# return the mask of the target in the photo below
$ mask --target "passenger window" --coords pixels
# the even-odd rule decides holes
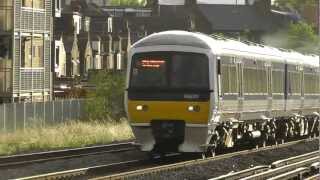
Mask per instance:
[[[233,58],[224,56],[225,57],[221,57],[221,87],[222,95],[233,95],[238,93],[237,90],[237,78],[236,65],[233,61]]]
[[[244,87],[244,93],[247,95],[265,95],[267,92],[267,73],[266,68],[264,65],[263,61],[245,59],[244,61],[243,59],[244,67],[243,71]]]
[[[291,95],[300,95],[301,93],[301,73],[298,68],[297,66],[292,65],[288,65],[288,93]]]
[[[306,95],[313,95],[320,94],[319,83],[319,75],[316,69],[311,68],[307,67],[305,68],[304,69],[304,91]]]
[[[280,95],[284,94],[284,64],[277,63],[273,63],[272,66],[272,91],[274,95]]]

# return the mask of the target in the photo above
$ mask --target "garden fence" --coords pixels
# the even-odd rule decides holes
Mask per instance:
[[[85,99],[65,99],[61,100],[42,102],[30,102],[12,103],[0,104],[0,132],[12,132],[18,130],[24,130],[30,127],[39,126],[41,127],[66,122],[69,120],[78,120],[84,117],[85,113]]]

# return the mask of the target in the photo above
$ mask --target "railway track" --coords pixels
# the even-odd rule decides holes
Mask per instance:
[[[292,179],[298,177],[302,178],[307,173],[312,175],[317,172],[318,172],[319,168],[319,151],[313,151],[315,152],[308,153],[301,155],[281,160],[273,162],[271,165],[257,166],[252,168],[237,172],[224,175],[214,178],[209,180],[226,180],[224,179],[233,180],[237,179],[250,180],[260,179],[277,180],[281,180]]]
[[[270,165],[272,166],[270,167],[275,167],[277,168],[272,168],[266,171],[243,178],[243,180],[267,179],[270,180],[287,180],[295,178],[303,179],[306,175],[306,174],[310,174],[319,171],[319,167],[315,164],[319,162],[319,155],[317,150],[313,156],[299,157],[298,156],[296,160],[290,158],[282,161],[287,163],[283,164],[280,163],[278,167]]]
[[[95,180],[110,179],[114,179],[135,178],[141,176],[147,179],[152,179],[152,177],[160,173],[168,171],[174,171],[195,165],[199,165],[207,163],[211,161],[219,160],[233,157],[241,155],[246,155],[262,151],[266,151],[291,146],[299,143],[311,141],[313,140],[309,139],[303,139],[305,140],[300,140],[277,145],[264,147],[257,149],[253,149],[230,153],[204,159],[190,160],[171,164],[161,165],[155,163],[151,163],[150,160],[144,159],[139,159],[126,162],[105,165],[85,168],[68,171],[58,172],[54,173],[22,178],[23,180],[38,179],[85,179],[94,178]],[[116,175],[114,170],[119,170],[121,169],[129,172],[121,172]],[[104,172],[106,175],[106,172],[113,175],[108,175],[99,177],[99,173],[103,174]],[[266,167],[261,167],[260,171],[261,170]]]
[[[320,173],[315,175],[314,175],[307,178],[304,179],[306,180],[319,180],[320,178]]]
[[[15,166],[19,166],[27,164],[36,163],[55,160],[61,159],[65,159],[79,157],[83,156],[100,154],[105,153],[119,152],[131,150],[135,150],[137,145],[132,142],[124,142],[122,143],[115,143],[113,144],[96,146],[80,148],[62,150],[43,152],[18,155],[0,157],[0,169],[2,168],[6,168]]]
[[[116,171],[120,169],[127,169],[131,167],[133,167],[137,165],[141,166],[142,164],[147,163],[147,160],[142,159],[138,159],[136,160],[128,161],[117,163],[108,164],[106,165],[96,166],[84,168],[72,170],[58,172],[41,175],[27,177],[23,178],[19,178],[19,180],[56,180],[75,179],[87,179],[103,172],[112,172]]]
[[[137,168],[137,167],[141,168],[151,166],[156,166],[160,164],[166,164],[175,162],[184,160],[180,158],[179,154],[173,154],[166,157],[170,159],[168,159],[160,162],[152,161],[148,158],[144,159],[138,159],[116,163],[113,163],[99,166],[95,166],[84,168],[77,169],[46,174],[34,176],[27,177],[23,178],[19,178],[19,180],[42,180],[40,179],[47,180],[53,180],[78,179],[88,179],[96,177],[100,175],[105,175],[109,173],[118,173],[124,170],[128,170]]]

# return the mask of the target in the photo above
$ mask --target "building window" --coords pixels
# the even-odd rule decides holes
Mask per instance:
[[[60,0],[55,0],[55,9],[61,9],[61,7]]]
[[[33,7],[39,9],[44,9],[44,0],[33,0]]]
[[[77,15],[73,15],[74,32],[77,34],[81,33],[80,32],[81,26],[81,16]]]
[[[22,6],[25,7],[31,7],[32,9],[33,5],[32,4],[33,0],[22,0]]]
[[[33,52],[32,67],[43,67],[43,57],[44,45],[43,38],[41,37],[34,37],[33,40],[33,48],[32,46]]]
[[[12,1],[0,1],[0,31],[8,31],[12,30],[13,23],[13,19],[12,16],[13,10]]]
[[[21,67],[26,68],[34,68],[43,67],[43,63],[44,55],[43,57],[44,46],[43,37],[34,37],[32,40],[32,37],[22,37],[21,44],[22,52],[21,63]]]
[[[23,7],[27,7],[39,9],[44,9],[44,0],[22,0],[22,3]]]
[[[31,66],[32,64],[32,38],[30,37],[22,37],[21,42],[21,67],[33,67]]]
[[[11,59],[12,55],[12,38],[9,36],[0,36],[0,60],[9,59]]]
[[[12,64],[12,40],[11,36],[0,36],[0,92],[6,92],[10,91],[11,86],[11,82]]]

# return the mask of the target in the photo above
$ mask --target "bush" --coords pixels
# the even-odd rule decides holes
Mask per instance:
[[[122,119],[117,122],[113,122],[110,120],[106,120],[87,122],[74,121],[72,120],[52,126],[44,127],[45,126],[33,127],[29,127],[24,130],[19,130],[15,132],[5,133],[0,133],[0,156],[33,152],[37,152],[69,148],[75,148],[103,144],[107,144],[116,141],[120,141],[132,139],[134,137],[130,127],[126,119]]]
[[[88,94],[89,100],[86,106],[86,110],[88,115],[88,118],[92,120],[109,119],[119,119],[125,116],[124,105],[124,99],[125,77],[125,73],[122,72],[106,71],[97,72],[91,79],[90,82],[95,85],[96,89],[89,93]]]

